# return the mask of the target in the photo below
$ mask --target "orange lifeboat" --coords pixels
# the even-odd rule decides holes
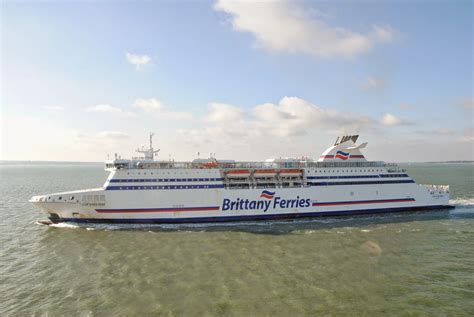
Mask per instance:
[[[237,169],[233,170],[230,170],[226,172],[226,176],[229,178],[245,178],[250,176],[251,172],[250,170],[244,169]]]
[[[203,163],[200,165],[204,168],[214,168],[219,166],[218,162],[217,161],[214,161],[210,162]]]
[[[300,169],[282,169],[280,172],[280,176],[285,177],[290,177],[301,176],[302,174],[302,170]]]
[[[278,170],[274,169],[258,169],[253,173],[254,177],[258,178],[269,177],[273,177],[277,174]]]

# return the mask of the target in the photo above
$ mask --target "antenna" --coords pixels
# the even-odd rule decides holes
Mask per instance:
[[[149,135],[149,140],[150,146],[148,150],[145,150],[143,146],[142,146],[141,150],[140,148],[136,150],[136,152],[145,154],[144,155],[144,158],[147,160],[154,160],[154,154],[159,152],[160,151],[159,149],[155,150],[154,151],[153,144],[153,140],[154,133],[151,132]]]

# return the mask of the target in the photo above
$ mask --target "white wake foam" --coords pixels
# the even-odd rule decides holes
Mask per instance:
[[[454,199],[449,200],[449,204],[454,206],[457,208],[474,208],[474,198],[458,198]]]
[[[59,228],[64,228],[75,229],[80,228],[82,227],[76,224],[68,223],[60,223],[54,224],[54,223],[49,225],[50,227]]]

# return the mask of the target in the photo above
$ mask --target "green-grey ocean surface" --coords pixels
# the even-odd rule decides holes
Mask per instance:
[[[312,316],[318,315],[339,316],[474,316],[474,164],[416,164],[407,166],[409,172],[419,183],[451,184],[452,203],[457,206],[454,210],[305,220],[217,225],[173,225],[151,226],[129,225],[45,226],[34,224],[45,217],[28,202],[31,195],[101,186],[107,176],[100,165],[42,165],[0,166],[1,185],[0,210],[0,316]]]

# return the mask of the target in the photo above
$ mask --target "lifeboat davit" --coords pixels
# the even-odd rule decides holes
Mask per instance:
[[[257,178],[262,177],[273,177],[277,174],[278,170],[274,169],[256,169],[253,175]]]
[[[280,176],[285,177],[290,177],[301,176],[302,174],[302,170],[300,169],[282,169],[280,172]]]
[[[251,171],[246,169],[238,169],[234,170],[230,170],[226,172],[226,176],[229,178],[242,178],[249,177],[251,173]]]

